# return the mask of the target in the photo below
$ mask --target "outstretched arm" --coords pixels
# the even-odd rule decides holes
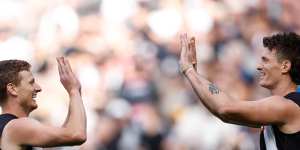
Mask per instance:
[[[213,113],[214,115],[219,116],[220,112],[220,110],[224,105],[230,101],[230,98],[219,90],[216,86],[201,76],[197,75],[196,68],[193,64],[193,57],[194,53],[192,48],[191,47],[195,48],[195,42],[192,43],[188,39],[187,34],[184,34],[180,36],[181,51],[180,60],[180,67],[181,71],[187,78],[188,79],[197,95],[209,111]],[[222,100],[214,101],[214,99],[219,99],[217,98],[222,98]]]
[[[192,54],[186,33],[180,36],[181,49],[180,64],[182,72],[188,80],[197,95],[199,99],[209,111],[219,118],[225,122],[250,126],[255,126],[255,127],[266,124],[283,124],[294,115],[292,111],[298,108],[292,103],[279,96],[274,96],[266,98],[261,100],[253,101],[245,101],[233,99],[232,97],[221,90],[215,85],[202,76],[198,74],[192,64],[192,59],[190,59]]]

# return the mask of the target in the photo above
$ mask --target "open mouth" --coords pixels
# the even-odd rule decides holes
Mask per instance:
[[[33,94],[32,97],[33,100],[36,101],[37,95],[38,94]]]
[[[265,76],[265,72],[260,71],[259,74],[259,78],[263,78]]]

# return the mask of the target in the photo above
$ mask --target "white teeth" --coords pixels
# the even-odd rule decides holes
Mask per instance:
[[[263,77],[264,79],[265,74],[266,76],[265,72],[259,72],[258,75],[258,77],[262,79]]]

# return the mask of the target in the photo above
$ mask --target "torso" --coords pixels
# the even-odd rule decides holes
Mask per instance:
[[[12,120],[16,119],[18,118],[14,115],[10,114],[1,114],[0,117],[0,139],[1,143],[0,144],[2,144],[2,139],[2,134],[7,123],[11,121]],[[4,141],[3,141],[6,145],[6,149],[11,150],[9,149],[14,150],[31,150],[34,149],[30,146],[21,146],[23,147],[13,144],[8,143],[10,142]],[[3,140],[5,140],[4,138]]]
[[[296,115],[295,119],[288,123],[284,125],[280,126],[274,125],[268,126],[270,130],[269,131],[274,135],[275,143],[274,141],[275,148],[276,146],[278,150],[298,150],[300,146],[300,109],[297,113],[297,108],[300,108],[300,92],[292,92],[285,96],[285,98],[290,99],[295,106],[296,114]],[[262,132],[261,135],[261,150],[266,150],[266,146],[265,143],[272,143],[272,140],[266,140],[266,137],[267,133]],[[269,133],[267,137],[271,137]]]

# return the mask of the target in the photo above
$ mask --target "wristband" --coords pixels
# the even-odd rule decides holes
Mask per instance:
[[[192,64],[188,64],[190,65],[185,65],[181,66],[181,73],[185,74],[187,71],[188,70],[192,68],[194,68]]]

